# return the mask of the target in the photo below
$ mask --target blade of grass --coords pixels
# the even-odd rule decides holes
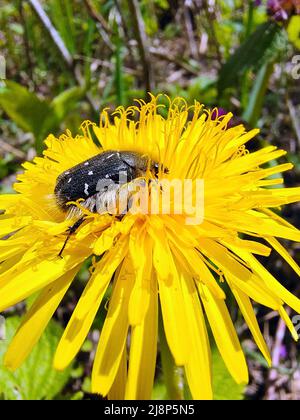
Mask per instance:
[[[61,36],[57,30],[53,25],[48,16],[45,12],[41,4],[38,0],[28,0],[29,4],[30,4],[44,26],[47,30],[64,59],[70,68],[73,64],[73,59],[63,40]]]
[[[52,0],[52,2],[49,2],[50,8],[50,13],[52,17],[53,21],[66,45],[71,54],[74,54],[76,49],[75,46],[74,27],[73,22],[74,18],[72,8],[72,2],[63,2],[63,4],[61,0]]]
[[[84,65],[84,70],[85,82],[87,89],[90,85],[91,79],[91,63],[92,53],[93,41],[95,33],[96,27],[95,23],[92,19],[88,19],[88,27],[87,32],[85,36],[84,47],[83,46],[84,55],[86,58]]]
[[[125,101],[126,101],[124,88],[123,69],[123,50],[122,41],[119,35],[116,36],[115,45],[116,49],[115,50],[115,83],[116,89],[117,103],[120,105],[125,105]]]
[[[44,28],[48,33],[51,37],[56,47],[61,54],[62,57],[69,68],[74,78],[82,88],[84,84],[84,81],[79,73],[76,69],[74,65],[74,61],[73,57],[70,53],[65,44],[59,33],[54,26],[38,0],[27,0],[32,7],[38,17]],[[91,97],[87,91],[85,96],[93,111],[96,113],[98,108]]]
[[[149,41],[146,33],[145,26],[140,7],[138,0],[127,0],[132,19],[133,28],[136,40],[138,44],[140,56],[143,68],[144,77],[145,85],[145,93],[153,91],[154,85],[154,81],[152,68],[151,57],[149,51]]]
[[[269,83],[269,81],[274,69],[274,61],[263,65],[259,72],[257,76],[250,95],[248,105],[243,115],[243,119],[247,122],[253,127],[257,125],[258,120],[261,113],[264,101],[265,96]]]

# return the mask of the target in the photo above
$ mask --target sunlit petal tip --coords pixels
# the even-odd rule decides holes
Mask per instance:
[[[58,371],[63,371],[70,365],[71,361],[67,360],[67,361],[63,358],[60,352],[57,352],[54,357],[53,362],[53,368]]]
[[[20,364],[15,362],[15,358],[12,354],[7,352],[4,356],[3,362],[3,366],[10,371],[13,372],[20,367]]]

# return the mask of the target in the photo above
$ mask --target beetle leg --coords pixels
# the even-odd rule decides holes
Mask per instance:
[[[58,255],[61,258],[63,258],[62,255],[70,238],[77,230],[82,224],[84,221],[86,217],[87,216],[84,216],[79,219],[71,226],[69,227],[67,231],[68,233],[67,237],[61,250]]]

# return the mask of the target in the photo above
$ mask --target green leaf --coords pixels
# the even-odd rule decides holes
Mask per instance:
[[[163,380],[163,378],[161,375],[159,378],[155,380],[154,386],[151,397],[152,400],[166,400],[167,398],[167,391],[166,386]]]
[[[215,400],[243,400],[244,398],[243,394],[245,386],[237,384],[232,378],[227,369],[220,354],[215,346],[212,346],[212,354],[213,376],[213,391]]]
[[[41,134],[45,120],[51,112],[50,107],[47,102],[38,98],[36,94],[32,93],[17,83],[12,81],[6,81],[4,86],[0,86],[0,106],[17,125],[26,132],[32,132],[37,139]]]
[[[269,81],[274,69],[274,62],[269,63],[264,65],[260,70],[253,85],[251,93],[249,98],[248,103],[243,115],[243,119],[252,127],[256,126],[263,107],[266,92],[268,87]]]
[[[60,124],[64,119],[69,112],[73,109],[84,95],[85,93],[85,89],[81,87],[75,87],[77,86],[71,88],[64,91],[60,94],[54,98],[50,105],[53,112],[57,120],[50,120],[46,125],[54,128],[56,124]]]
[[[260,67],[270,60],[274,60],[274,56],[278,54],[278,49],[283,48],[283,43],[277,41],[281,38],[282,28],[275,22],[268,22],[258,26],[258,27],[233,54],[222,67],[219,74],[218,89],[221,94],[225,89],[236,85],[237,79],[244,71],[251,68]]]
[[[75,27],[74,22],[74,15],[72,2],[68,1],[57,0],[53,0],[50,3],[50,7],[51,15],[53,19],[55,25],[59,33],[71,54],[74,54],[76,50]]]
[[[50,322],[45,332],[31,354],[21,367],[14,372],[8,370],[2,365],[3,356],[20,322],[20,317],[11,317],[6,320],[6,340],[0,342],[0,395],[7,400],[36,400],[53,399],[63,389],[69,378],[72,366],[62,372],[55,371],[52,367],[52,362],[57,344],[62,334],[62,328],[54,321]]]
[[[54,133],[59,129],[60,125],[67,115],[77,104],[81,100],[85,93],[85,88],[76,86],[64,91],[54,98],[50,105],[48,101],[39,99],[38,96],[17,83],[10,81],[6,81],[5,85],[0,88],[0,105],[13,121],[24,131],[33,133],[35,140],[35,146],[38,152],[42,152],[44,138],[50,133]]]

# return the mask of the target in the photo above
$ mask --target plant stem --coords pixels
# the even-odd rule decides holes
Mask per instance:
[[[245,39],[247,39],[250,35],[253,29],[254,17],[254,10],[255,6],[254,4],[254,0],[250,0],[248,3],[248,15],[247,24],[245,32]]]
[[[169,348],[166,338],[163,323],[161,309],[159,312],[159,338],[161,355],[161,359],[164,378],[167,391],[167,399],[174,400],[183,400],[183,380],[180,368],[175,365],[174,360]]]

